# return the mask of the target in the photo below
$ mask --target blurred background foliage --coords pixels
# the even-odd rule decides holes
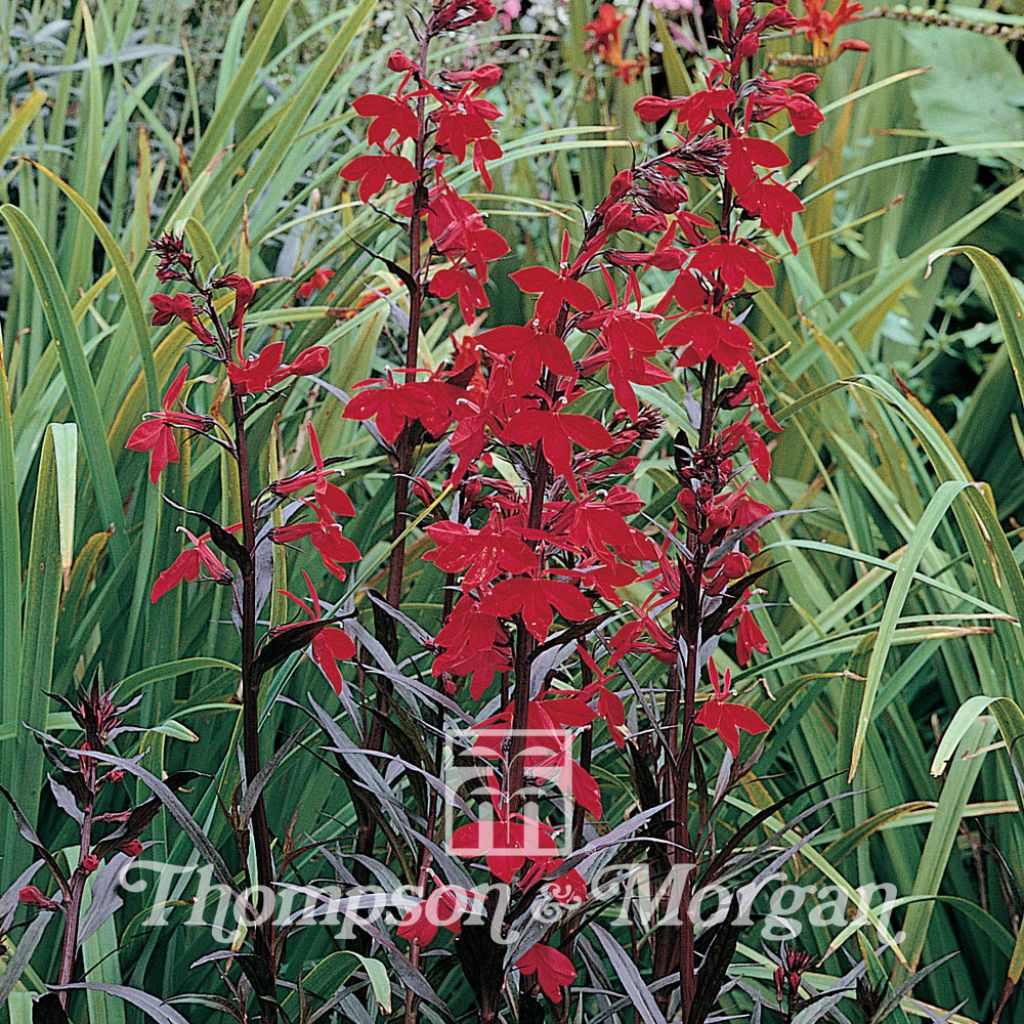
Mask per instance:
[[[751,319],[775,413],[786,421],[766,501],[803,512],[766,527],[776,561],[758,614],[773,653],[738,677],[775,729],[738,816],[818,779],[822,795],[846,794],[792,864],[797,879],[855,886],[892,880],[900,892],[898,952],[862,929],[842,939],[878,980],[958,952],[885,1019],[928,1018],[922,1004],[960,1011],[954,1020],[1020,1020],[1024,1004],[1012,991],[1024,968],[1024,823],[1011,710],[992,720],[979,696],[1024,707],[1022,504],[1021,310],[1024,270],[1024,79],[1020,59],[1024,7],[1000,3],[873,11],[852,33],[872,45],[819,68],[827,125],[809,140],[786,135],[806,204],[799,257],[779,246],[778,288],[759,297]],[[405,0],[195,2],[8,0],[0,4],[0,283],[4,375],[0,383],[0,772],[40,833],[58,844],[73,831],[43,791],[42,753],[17,723],[67,730],[69,719],[47,707],[44,690],[66,693],[95,673],[145,697],[138,717],[151,771],[187,766],[208,773],[186,800],[219,849],[231,841],[218,807],[238,782],[235,641],[223,588],[197,587],[150,606],[149,585],[178,552],[180,515],[145,484],[145,462],[122,446],[183,356],[183,331],[148,328],[146,297],[158,288],[146,243],[162,230],[184,231],[206,266],[246,272],[262,282],[253,322],[295,350],[321,340],[335,352],[324,385],[306,382],[255,426],[271,472],[301,462],[300,425],[313,421],[326,449],[346,458],[347,487],[360,512],[350,533],[367,556],[339,598],[375,581],[386,552],[380,525],[391,502],[388,466],[366,431],[340,420],[336,395],[394,358],[405,322],[401,287],[366,251],[395,255],[399,237],[386,219],[358,202],[336,173],[360,143],[349,101],[388,79],[382,62],[417,14]],[[580,232],[579,210],[595,206],[614,171],[657,142],[630,112],[640,94],[685,94],[702,71],[703,27],[691,0],[624,4],[623,48],[645,67],[628,85],[584,49],[590,0],[523,2],[506,5],[501,32],[449,47],[447,61],[484,58],[504,66],[502,145],[494,193],[474,196],[522,260],[554,260],[562,228]],[[144,929],[141,896],[84,943],[88,977],[162,994],[217,990],[216,967],[187,968],[211,946],[203,929],[181,927],[192,907],[172,905],[170,929]],[[354,827],[353,807],[312,741],[293,750],[272,783],[273,805],[297,810],[296,828],[316,843],[345,839]],[[267,752],[306,720],[300,710],[273,701],[312,694],[348,730],[359,720],[358,691],[339,707],[310,663],[293,658],[274,675],[265,703]],[[195,447],[164,479],[175,502],[231,515],[239,502],[218,449]],[[772,988],[770,950],[741,945],[741,981],[723,1005],[741,1014]],[[437,628],[439,577],[423,562],[423,538],[410,545],[410,608],[428,629]],[[53,942],[40,943],[3,1010],[19,1021],[52,969]],[[632,808],[626,763],[607,750],[595,760],[611,822]],[[654,447],[637,473],[641,493],[658,508],[673,500],[669,450]],[[289,946],[289,971],[307,976],[332,950],[315,929]],[[29,863],[7,815],[0,825],[3,888]],[[188,840],[163,816],[151,830],[168,858],[183,865],[195,856]],[[521,318],[520,298],[497,270],[489,324]],[[79,1018],[120,1024],[136,1011],[89,992]],[[446,358],[449,324],[444,310],[428,323],[423,356],[428,366]],[[772,42],[777,75],[799,70],[806,43],[786,36]],[[353,966],[330,980],[352,985],[363,1016],[387,1018]],[[648,394],[675,430],[684,420],[682,386]],[[320,266],[335,271],[329,286],[303,303],[295,289]],[[820,956],[838,936],[816,929],[803,940]],[[819,982],[844,975],[848,962],[832,955]],[[13,957],[31,933],[13,929],[2,961]],[[401,670],[414,672],[423,654],[410,643]]]

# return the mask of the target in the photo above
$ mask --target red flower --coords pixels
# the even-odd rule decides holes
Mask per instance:
[[[519,814],[508,816],[495,806],[494,813],[479,821],[460,826],[452,835],[449,848],[454,855],[465,858],[484,856],[488,868],[495,877],[508,884],[528,861],[544,861],[557,853],[557,847],[550,833],[550,827],[535,819]]]
[[[527,630],[538,640],[542,642],[546,639],[556,611],[570,621],[583,621],[591,617],[593,610],[591,601],[572,583],[540,577],[519,577],[497,583],[491,592],[480,603],[481,610],[486,614],[505,618],[520,615]]]
[[[808,94],[819,85],[819,76],[806,72],[788,80],[774,81],[763,73],[758,80],[758,89],[752,92],[747,115],[748,119],[766,120],[783,109],[787,112],[792,126],[797,135],[811,134],[824,120],[822,113]]]
[[[336,694],[340,695],[344,682],[337,662],[351,659],[355,653],[355,644],[343,630],[323,618],[321,603],[317,592],[308,574],[303,570],[303,575],[310,598],[309,604],[288,591],[280,591],[297,605],[309,616],[308,622],[319,622],[323,625],[311,642],[311,655],[314,662],[326,676]],[[307,621],[301,621],[273,628],[271,636],[277,636],[299,626],[305,626]]]
[[[362,202],[367,202],[375,195],[384,189],[389,180],[399,184],[409,184],[417,180],[416,169],[410,161],[405,158],[389,152],[382,155],[365,155],[357,157],[348,163],[340,172],[340,177],[351,182],[360,181],[358,193]]]
[[[726,158],[726,177],[733,189],[740,192],[758,176],[756,167],[776,169],[787,166],[789,159],[784,150],[773,142],[749,136],[738,136],[728,141],[729,152]]]
[[[318,345],[311,346],[302,352],[292,364],[281,363],[284,350],[284,342],[274,342],[265,346],[257,355],[243,359],[238,363],[229,363],[227,371],[233,390],[240,395],[262,393],[293,375],[304,376],[321,372],[328,364],[330,352],[326,346]]]
[[[150,451],[150,479],[155,485],[167,464],[180,462],[180,453],[172,428],[189,429],[204,433],[213,428],[213,420],[209,417],[192,413],[185,410],[175,411],[174,407],[187,381],[188,367],[184,366],[169,386],[163,398],[161,413],[145,413],[144,421],[132,432],[124,447],[136,451]]]
[[[100,860],[95,854],[89,853],[81,860],[81,867],[86,874],[91,874],[99,868],[100,864]]]
[[[572,443],[575,442],[592,453],[608,450],[612,445],[614,440],[605,427],[589,416],[537,409],[518,412],[507,424],[502,432],[503,442],[517,444],[540,444],[545,457],[556,472],[564,478],[575,495],[579,497],[579,489],[572,468]]]
[[[58,905],[53,901],[48,898],[35,886],[27,886],[19,890],[18,896],[19,902],[28,905],[38,906],[42,909],[51,910],[57,909]]]
[[[446,300],[457,294],[460,311],[466,324],[470,325],[475,321],[478,310],[487,308],[489,304],[483,285],[470,271],[457,267],[448,267],[435,272],[431,279],[429,289],[431,294]]]
[[[710,279],[715,274],[730,293],[738,293],[748,279],[756,287],[771,287],[774,283],[774,276],[764,253],[751,244],[738,244],[721,239],[696,247],[689,263],[689,269],[698,271]]]
[[[397,137],[395,144],[415,138],[419,127],[416,115],[405,99],[397,98],[375,94],[367,94],[356,99],[353,103],[353,108],[360,117],[371,118],[372,122],[367,131],[367,138],[370,144],[387,150],[389,138],[393,131]]]
[[[695,718],[695,722],[717,733],[734,757],[738,757],[739,749],[739,729],[754,735],[767,732],[770,728],[757,712],[748,707],[730,702],[731,690],[731,673],[727,670],[724,677],[724,681],[720,686],[718,669],[711,659],[708,663],[708,672],[714,693],[713,697],[702,706]]]
[[[835,57],[847,50],[866,51],[870,49],[868,44],[859,40],[846,40],[836,47],[834,39],[837,32],[844,25],[859,21],[863,5],[855,0],[840,0],[835,12],[828,12],[825,8],[825,0],[803,0],[806,14],[801,18],[796,19],[792,29],[794,34],[801,30],[812,44],[812,56],[817,57]]]
[[[489,122],[496,120],[501,116],[497,108],[488,101],[474,96],[479,90],[467,85],[457,96],[450,100],[443,98],[443,106],[433,115],[438,125],[435,141],[439,151],[451,154],[459,164],[465,160],[468,149],[472,146],[474,154],[473,162],[488,191],[494,186],[486,167],[486,161],[496,159],[502,155],[502,149],[493,138],[493,130]]]
[[[180,319],[201,344],[212,345],[216,343],[214,337],[200,322],[191,295],[184,293],[177,293],[171,296],[158,293],[150,296],[150,301],[155,310],[152,319],[153,326],[163,326],[175,319]]]
[[[135,838],[119,847],[119,851],[130,857],[136,857],[143,852],[144,847],[142,843],[139,839]]]
[[[752,353],[753,342],[746,330],[739,325],[709,313],[699,313],[680,319],[665,336],[665,342],[672,347],[687,346],[680,358],[681,366],[695,366],[711,357],[728,371],[733,372],[740,363],[752,374],[757,372]]]
[[[567,269],[558,274],[546,267],[532,266],[515,272],[509,275],[522,292],[529,294],[538,294],[535,311],[536,319],[545,323],[556,319],[564,304],[579,311],[594,312],[601,306],[592,290],[570,276]]]
[[[357,546],[342,534],[342,529],[328,509],[305,499],[299,499],[316,514],[316,521],[288,524],[271,530],[271,538],[274,543],[287,543],[300,539],[308,539],[318,553],[325,568],[340,581],[344,581],[348,573],[342,563],[356,562],[362,557]]]
[[[251,280],[238,274],[231,274],[212,281],[212,286],[216,288],[231,288],[235,293],[235,304],[229,324],[233,330],[240,331],[244,325],[245,314],[255,295],[255,286]]]
[[[605,2],[599,9],[597,17],[592,21],[584,26],[584,30],[594,36],[583,45],[586,51],[596,51],[598,58],[614,69],[613,74],[628,85],[643,68],[642,60],[624,60],[620,36],[622,24],[626,21],[625,15],[618,14],[613,4]]]
[[[784,235],[793,252],[797,253],[797,246],[792,232],[793,216],[804,209],[804,205],[791,189],[780,183],[767,179],[757,178],[747,184],[737,198],[742,207],[759,218],[761,226],[776,236]]]
[[[625,713],[622,700],[612,691],[605,687],[601,687],[598,692],[598,713],[605,722],[610,736],[618,749],[624,749],[627,732],[625,728]]]
[[[402,431],[410,421],[419,421],[428,433],[435,436],[442,434],[450,424],[453,416],[452,403],[462,396],[459,390],[441,380],[434,380],[396,384],[390,374],[387,380],[372,378],[357,383],[354,387],[365,389],[347,401],[342,418],[362,421],[373,418],[381,435],[388,444],[394,445]]]
[[[504,528],[504,518],[495,509],[484,527],[478,530],[456,522],[445,522],[428,526],[426,531],[438,547],[423,556],[425,561],[434,562],[443,572],[455,574],[465,573],[462,583],[463,592],[490,584],[501,572],[516,574],[534,571],[538,566],[538,554],[511,530]]]
[[[324,288],[333,277],[335,273],[333,269],[322,267],[316,270],[307,280],[300,285],[297,291],[297,297],[301,299],[307,299],[315,292]]]
[[[435,889],[428,898],[406,913],[398,927],[397,934],[401,938],[424,947],[431,945],[440,926],[457,936],[461,931],[461,917],[470,912],[474,901],[474,893],[453,886],[445,885]]]
[[[171,590],[183,582],[193,582],[199,579],[204,567],[215,582],[228,585],[232,579],[232,574],[209,546],[210,534],[197,537],[186,529],[180,528],[191,543],[193,547],[186,547],[170,566],[159,575],[151,591],[151,602],[154,603]],[[228,529],[236,530],[240,527],[236,525]]]
[[[350,517],[355,515],[355,510],[350,499],[340,488],[329,482],[328,476],[336,470],[326,469],[317,434],[310,423],[307,428],[311,453],[314,459],[315,467],[313,471],[301,472],[274,482],[271,486],[272,492],[280,496],[290,495],[310,485],[314,487],[314,500],[337,516]]]
[[[492,354],[512,356],[512,382],[521,393],[527,393],[541,379],[542,371],[547,368],[556,377],[571,378],[575,376],[575,365],[563,340],[554,334],[516,325],[508,325],[486,331],[476,336],[475,341]]]
[[[750,612],[744,609],[740,617],[737,630],[736,645],[736,660],[742,667],[749,663],[753,650],[763,654],[768,654],[768,643],[763,633]]]
[[[662,119],[674,110],[678,112],[678,120],[686,124],[691,133],[697,133],[712,125],[730,123],[730,109],[737,99],[733,90],[726,87],[701,90],[679,99],[669,99],[653,96],[643,97],[634,104],[634,110],[642,122],[649,123]]]
[[[552,947],[540,944],[536,944],[525,954],[516,961],[516,965],[522,974],[529,975],[536,974],[538,983],[543,991],[553,1003],[560,1003],[563,999],[561,988],[569,985],[576,979],[576,971],[568,957]]]
[[[470,677],[470,697],[477,701],[492,683],[497,673],[510,671],[511,666],[507,652],[508,639],[497,616],[482,612],[478,601],[467,596],[458,601],[437,635],[436,642],[442,652],[434,661],[432,673],[436,678],[446,674]]]

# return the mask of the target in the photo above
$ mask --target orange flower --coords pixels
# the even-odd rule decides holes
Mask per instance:
[[[603,3],[599,10],[597,17],[583,28],[594,36],[584,45],[587,52],[596,51],[598,58],[614,70],[613,74],[628,85],[642,69],[642,60],[627,60],[623,59],[620,30],[627,17],[619,14],[612,3]]]
[[[846,50],[866,51],[870,49],[869,44],[859,40],[847,40],[836,46],[834,42],[835,35],[842,26],[859,21],[863,5],[855,0],[841,0],[833,13],[825,9],[825,0],[803,0],[806,14],[796,21],[793,30],[794,34],[802,30],[811,43],[813,56],[833,59]]]

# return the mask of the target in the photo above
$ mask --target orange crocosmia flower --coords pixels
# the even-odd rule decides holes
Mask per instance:
[[[359,312],[375,302],[386,297],[391,292],[391,288],[387,286],[381,286],[364,292],[352,307],[348,307],[338,311],[336,315],[338,319],[345,320],[351,319]]]
[[[593,38],[587,41],[584,48],[587,52],[596,51],[598,58],[606,64],[614,69],[613,74],[621,79],[625,84],[629,84],[642,68],[642,62],[638,60],[625,60],[622,53],[620,30],[627,16],[619,14],[612,3],[603,3],[599,10],[597,17],[585,26],[585,31],[592,34]]]
[[[794,34],[802,31],[812,45],[812,53],[814,57],[827,57],[833,59],[846,50],[866,51],[870,49],[869,44],[860,40],[847,40],[835,46],[835,35],[842,26],[859,21],[863,5],[855,0],[841,0],[834,12],[829,12],[826,8],[826,0],[803,0],[806,14],[793,25]]]

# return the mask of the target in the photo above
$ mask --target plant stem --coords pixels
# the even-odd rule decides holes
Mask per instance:
[[[242,578],[241,611],[241,640],[242,652],[241,677],[243,712],[243,756],[247,785],[252,785],[261,768],[259,741],[259,704],[261,676],[255,672],[256,650],[256,534],[251,489],[245,420],[246,415],[242,396],[232,389],[232,403],[235,432],[235,451],[240,493],[243,542],[248,558],[240,570]],[[254,943],[257,960],[260,964],[264,991],[258,993],[263,1024],[272,1024],[276,1019],[276,973],[274,924],[272,910],[255,930]],[[276,878],[264,800],[261,792],[255,802],[251,816],[258,884],[262,890],[260,902],[272,892]],[[257,911],[262,913],[271,908],[258,906]]]
[[[80,864],[70,880],[70,895],[65,908],[65,925],[62,943],[58,976],[58,985],[63,986],[57,997],[61,1007],[66,1013],[72,991],[63,987],[73,983],[78,947],[78,940],[82,903],[87,877],[86,871]],[[92,831],[95,803],[95,767],[91,759],[83,772],[85,785],[89,795],[89,802],[82,808],[83,816],[80,832],[79,860],[89,853],[92,843]]]

